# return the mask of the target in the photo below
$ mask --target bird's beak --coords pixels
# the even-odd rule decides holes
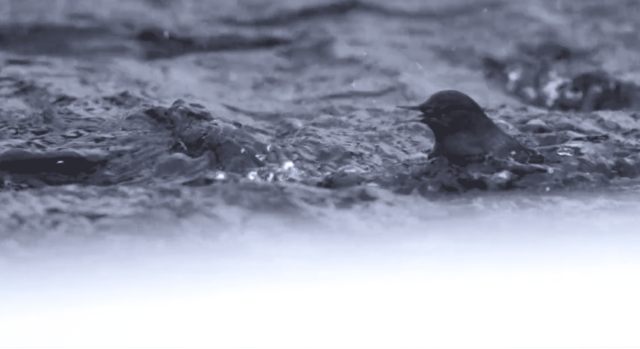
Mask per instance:
[[[420,111],[420,107],[418,106],[396,106],[399,108],[410,110]]]
[[[420,107],[418,106],[397,106],[398,108],[410,110],[417,111],[421,111]],[[409,120],[409,122],[423,122],[423,116],[420,117],[422,118]]]

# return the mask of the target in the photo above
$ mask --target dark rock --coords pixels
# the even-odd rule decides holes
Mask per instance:
[[[539,119],[532,119],[527,122],[524,126],[520,127],[520,131],[524,132],[537,133],[545,133],[553,131],[553,128],[543,121]]]
[[[336,189],[349,187],[356,186],[361,184],[366,180],[363,176],[357,173],[340,171],[329,175],[323,181],[318,184],[318,186],[331,189]]]
[[[208,156],[210,166],[216,169],[238,173],[245,173],[251,169],[265,165],[257,156],[256,148],[265,148],[266,146],[258,142],[242,128],[229,125],[219,126],[204,106],[193,103],[188,104],[182,100],[177,100],[170,108],[154,107],[146,109],[141,112],[133,114],[126,119],[132,121],[146,118],[171,132],[173,139],[169,151],[183,153],[192,158],[198,158],[204,155]]]
[[[616,172],[620,177],[633,178],[637,178],[640,174],[640,165],[636,159],[626,158],[618,158],[612,168],[612,170]]]
[[[103,100],[116,106],[122,107],[128,109],[136,107],[142,103],[142,99],[133,95],[128,91],[124,91],[115,95],[103,97]]]
[[[573,110],[587,112],[598,110],[640,109],[640,87],[632,83],[624,82],[614,78],[591,63],[585,51],[577,50],[557,43],[545,42],[535,46],[521,45],[520,49],[514,56],[502,59],[487,57],[483,59],[485,75],[487,79],[496,83],[508,93],[515,96],[525,103],[546,108],[567,111]],[[584,72],[584,65],[592,65],[594,70]],[[572,70],[580,72],[576,75],[571,75]],[[580,66],[582,69],[570,69],[574,66]]]

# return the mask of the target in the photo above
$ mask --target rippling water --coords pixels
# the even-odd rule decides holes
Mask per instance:
[[[529,74],[551,71],[568,76],[604,70],[614,83],[639,84],[637,1],[590,1],[522,2],[494,1],[320,1],[163,1],[4,1],[0,1],[0,206],[0,327],[5,329],[0,346],[43,346],[392,347],[637,346],[638,278],[638,158],[637,113],[633,110],[605,111],[582,110],[552,111],[525,104],[528,91],[539,93],[562,79],[529,86]],[[509,190],[442,190],[442,172],[433,178],[422,177],[434,138],[426,127],[406,122],[410,115],[395,106],[421,102],[434,92],[451,88],[470,94],[502,128],[550,159],[544,173],[528,172]],[[488,56],[521,70],[523,78],[496,83],[487,78],[483,62]],[[548,62],[544,53],[524,51],[550,41],[571,52],[573,59]]]

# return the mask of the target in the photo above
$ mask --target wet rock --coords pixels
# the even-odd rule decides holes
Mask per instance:
[[[494,123],[504,131],[508,133],[512,132],[515,128],[513,125],[503,120],[494,120]]]
[[[570,139],[566,134],[558,133],[542,133],[535,136],[535,140],[538,145],[542,147],[564,143]]]
[[[212,150],[217,165],[219,169],[237,173],[241,173],[245,172],[249,169],[255,168],[265,165],[256,156],[256,152],[252,149],[246,148],[240,144],[236,139],[232,139],[222,140],[213,136],[209,142],[204,144],[207,148]]]
[[[242,128],[237,128],[231,124],[222,126],[214,122],[213,118],[203,105],[188,103],[178,99],[170,108],[153,107],[131,115],[128,119],[132,121],[142,118],[147,118],[171,132],[172,136],[170,151],[182,153],[192,158],[207,157],[211,168],[238,173],[244,173],[253,168],[261,167],[265,164],[257,157],[258,153],[254,148],[264,148],[264,145],[257,141]]]
[[[636,85],[619,81],[611,77],[606,73],[601,71],[584,73],[573,78],[567,83],[559,88],[559,97],[556,103],[557,109],[568,110],[579,110],[583,111],[604,110],[618,110],[630,108],[637,108],[640,104],[634,101],[640,96],[640,89]]]
[[[607,183],[606,178],[602,174],[594,173],[581,173],[577,172],[571,174],[566,177],[561,179],[562,185],[566,187],[569,187],[577,189],[587,188],[591,188],[603,185]]]
[[[324,188],[335,189],[345,188],[350,187],[357,186],[364,183],[365,179],[362,175],[357,173],[340,171],[329,175],[322,181],[317,185]]]
[[[579,50],[552,42],[544,42],[536,46],[521,45],[520,49],[511,57],[501,59],[492,57],[484,57],[484,69],[486,78],[495,82],[508,93],[517,97],[525,103],[551,109],[567,111],[571,110],[587,112],[598,110],[605,110],[640,109],[640,87],[632,83],[621,81],[611,76],[589,61],[589,54],[583,50]],[[592,66],[592,71],[584,71],[584,66]],[[577,74],[571,75],[574,70]]]
[[[158,178],[167,179],[173,178],[180,176],[196,175],[203,172],[206,169],[210,167],[209,159],[207,157],[203,157],[194,159],[182,153],[174,153],[160,158],[155,167],[154,172],[154,177]]]
[[[76,101],[78,99],[77,98],[65,94],[61,94],[56,98],[55,99],[52,104],[62,106],[67,106]]]
[[[613,174],[611,167],[611,165],[603,161],[595,161],[591,159],[585,158],[579,158],[579,165],[577,171],[588,174],[596,173],[601,174],[608,178],[611,178]]]
[[[529,121],[524,125],[525,126],[520,127],[520,131],[524,132],[537,133],[544,133],[551,132],[553,129],[546,123],[542,120],[538,119],[533,119]]]
[[[324,163],[330,163],[338,165],[344,164],[352,155],[343,148],[339,146],[333,146],[331,147],[324,147],[317,150],[317,161]]]
[[[191,123],[201,121],[210,121],[214,119],[209,112],[203,106],[196,104],[188,104],[182,100],[176,100],[170,108],[154,107],[144,110],[143,113],[155,121],[170,129],[179,131],[188,127]],[[131,118],[137,116],[135,115],[128,117]]]
[[[116,106],[129,109],[139,106],[143,100],[140,98],[135,96],[128,91],[124,91],[115,95],[103,97],[105,101]]]
[[[33,129],[35,130],[31,130],[31,133],[37,136],[40,136],[48,133],[52,131],[49,129]]]
[[[439,159],[430,162],[417,177],[419,182],[406,186],[409,182],[405,180],[403,184],[399,183],[396,192],[410,193],[413,188],[417,188],[421,195],[430,195],[440,192],[456,192],[460,193],[472,190],[507,190],[515,188],[544,188],[560,174],[551,167],[544,164],[533,164],[521,163],[511,160],[489,158],[482,162],[470,164],[466,166],[458,166]]]
[[[633,159],[628,157],[624,158],[617,159],[615,163],[611,169],[616,172],[620,177],[633,178],[637,178],[640,174],[640,164],[637,159]]]
[[[578,136],[574,136],[571,140],[584,141],[596,143],[601,143],[599,142],[605,141],[609,139],[609,136],[605,134],[601,134],[601,135]]]
[[[507,170],[505,170],[495,173],[489,177],[488,186],[493,189],[508,189],[512,183],[517,177],[515,174]]]
[[[619,131],[621,128],[619,124],[613,120],[608,119],[604,118],[599,118],[596,122],[606,130],[611,131]]]

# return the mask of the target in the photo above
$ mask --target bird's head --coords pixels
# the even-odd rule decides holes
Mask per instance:
[[[423,114],[421,118],[415,121],[422,122],[426,124],[433,130],[436,135],[441,134],[448,134],[473,127],[477,119],[484,117],[484,112],[478,104],[466,94],[453,90],[444,90],[434,94],[425,102],[417,106],[399,106],[400,108],[419,111]]]

